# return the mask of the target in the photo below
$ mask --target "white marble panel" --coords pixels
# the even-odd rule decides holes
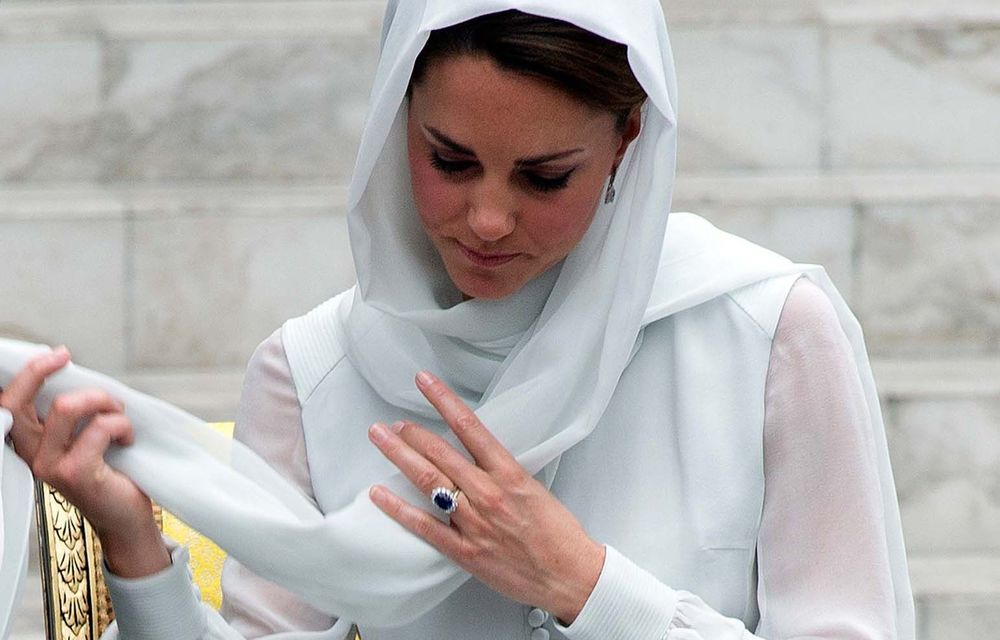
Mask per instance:
[[[0,282],[0,334],[52,345],[64,343],[70,347],[77,363],[111,372],[121,371],[125,360],[124,294],[124,231],[121,219],[77,221],[0,221],[0,254],[3,258],[3,271]]]
[[[119,0],[112,2],[101,0],[30,0],[21,2],[5,0],[0,5],[0,39],[22,40],[43,39],[64,39],[69,36],[92,36],[97,33],[106,41],[186,38],[227,39],[250,37],[274,37],[291,38],[352,36],[365,32],[377,41],[386,0],[249,0],[244,2],[229,0]]]
[[[681,171],[710,171],[819,168],[822,154],[823,110],[820,51],[821,39],[819,28],[795,27],[689,28],[674,29],[671,34],[679,83],[679,167]]]
[[[777,252],[797,262],[822,265],[845,298],[850,302],[853,283],[854,214],[850,207],[782,207],[748,206],[716,207],[696,207],[696,212],[704,216],[722,229]]]
[[[873,3],[868,0],[661,0],[664,10],[670,23],[734,24],[761,23],[777,24],[782,23],[816,23],[828,20],[832,14],[842,21],[847,18],[853,23],[863,24],[868,22],[912,20],[918,12],[940,19],[956,15],[980,13],[991,14],[989,0],[985,3],[978,0],[892,0]]]
[[[132,321],[134,326],[131,367],[138,368],[177,367],[244,367],[256,345],[287,319],[305,313],[319,303],[354,284],[345,217],[332,215],[318,216],[222,216],[216,215],[146,218],[136,220]]]
[[[996,604],[1000,606],[1000,554],[992,552],[985,553],[908,553],[908,566],[912,590],[915,597],[930,599],[941,597],[947,599],[971,596],[990,596]]]
[[[1000,139],[1000,27],[966,25],[948,28],[908,27],[904,25],[878,28],[841,28],[830,31],[831,122],[830,139],[832,163],[835,168],[974,167],[1000,167],[1000,154],[996,153]]]
[[[968,640],[974,638],[993,638],[1000,627],[1000,602],[994,594],[975,596],[921,598],[916,601],[919,619],[918,636],[919,640]]]
[[[0,139],[19,152],[0,157],[0,179],[135,181],[211,180],[218,179],[283,181],[298,180],[345,181],[352,171],[375,64],[377,40],[367,34],[336,39],[290,39],[139,41],[110,42],[106,45],[102,75],[97,76],[97,51],[65,51],[67,60],[57,63],[54,52],[38,64],[67,71],[47,71],[56,78],[35,92],[41,94],[29,101],[53,105],[76,103],[78,108],[54,117],[34,116],[31,128],[0,123]],[[38,55],[29,45],[12,50],[23,60]],[[86,101],[75,85],[88,82],[92,93]],[[6,72],[0,59],[0,81],[14,72]],[[31,113],[22,100],[18,105],[19,112]]]
[[[973,552],[1000,552],[1000,399],[969,399],[965,400],[923,400],[888,402],[885,407],[890,451],[908,551],[912,553]]]
[[[104,118],[108,125],[103,156],[105,178],[164,180],[189,179],[346,180],[352,170],[375,63],[376,43],[369,38],[346,38],[342,40],[169,42],[127,43],[114,47],[109,66],[108,104]]]
[[[858,308],[872,352],[885,355],[913,355],[950,357],[1000,353],[1000,205],[955,203],[923,206],[880,206],[865,210],[861,217],[859,240]]]
[[[40,173],[55,179],[94,177],[94,169],[67,150],[86,144],[89,132],[77,126],[79,120],[92,118],[98,109],[100,98],[100,50],[97,42],[72,42],[20,43],[0,42],[0,150],[0,180],[14,180],[34,177]]]

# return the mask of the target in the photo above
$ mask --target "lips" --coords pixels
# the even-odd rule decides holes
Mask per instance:
[[[468,260],[474,264],[481,267],[490,268],[497,267],[508,263],[522,254],[518,253],[482,253],[474,250],[458,242],[461,251]]]

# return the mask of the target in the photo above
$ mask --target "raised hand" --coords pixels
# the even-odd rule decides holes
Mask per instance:
[[[472,462],[439,436],[416,424],[399,422],[389,427],[380,423],[370,427],[370,440],[428,497],[436,488],[461,489],[449,524],[410,504],[380,484],[372,487],[370,495],[374,503],[389,516],[452,559],[458,565],[497,592],[520,602],[549,610],[567,626],[576,618],[597,582],[604,562],[604,547],[588,537],[579,522],[542,484],[536,481],[498,441],[470,408],[441,381],[423,371],[417,378],[417,386],[444,419],[473,458]],[[447,506],[448,496],[443,496],[441,506]]]
[[[131,480],[105,463],[104,454],[112,444],[126,446],[133,442],[132,426],[121,403],[102,390],[81,390],[56,396],[43,420],[35,411],[35,399],[46,378],[68,364],[70,359],[69,351],[62,347],[32,359],[0,394],[0,406],[11,412],[14,422],[11,435],[15,450],[29,465],[35,477],[47,482],[77,507],[94,528],[101,540],[106,559],[113,572],[123,577],[138,577],[154,573],[171,564],[153,516],[151,501]]]

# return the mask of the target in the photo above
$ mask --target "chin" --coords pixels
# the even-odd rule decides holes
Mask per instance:
[[[457,288],[468,298],[473,298],[489,300],[499,300],[514,295],[525,283],[513,279],[496,276],[488,277],[479,276],[465,272],[459,273],[449,271],[449,276]]]
[[[468,298],[472,298],[488,300],[499,300],[510,296],[517,292],[521,287],[519,286],[515,287],[505,284],[486,285],[480,284],[471,286],[467,284],[457,284],[460,291]]]

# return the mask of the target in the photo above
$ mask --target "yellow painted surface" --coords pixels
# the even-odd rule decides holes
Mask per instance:
[[[163,511],[163,532],[179,544],[187,547],[190,551],[190,562],[194,580],[201,593],[202,600],[218,610],[222,602],[221,583],[221,572],[226,553],[211,541],[186,525],[167,511]],[[234,423],[215,423],[211,426],[228,437],[232,437]]]

